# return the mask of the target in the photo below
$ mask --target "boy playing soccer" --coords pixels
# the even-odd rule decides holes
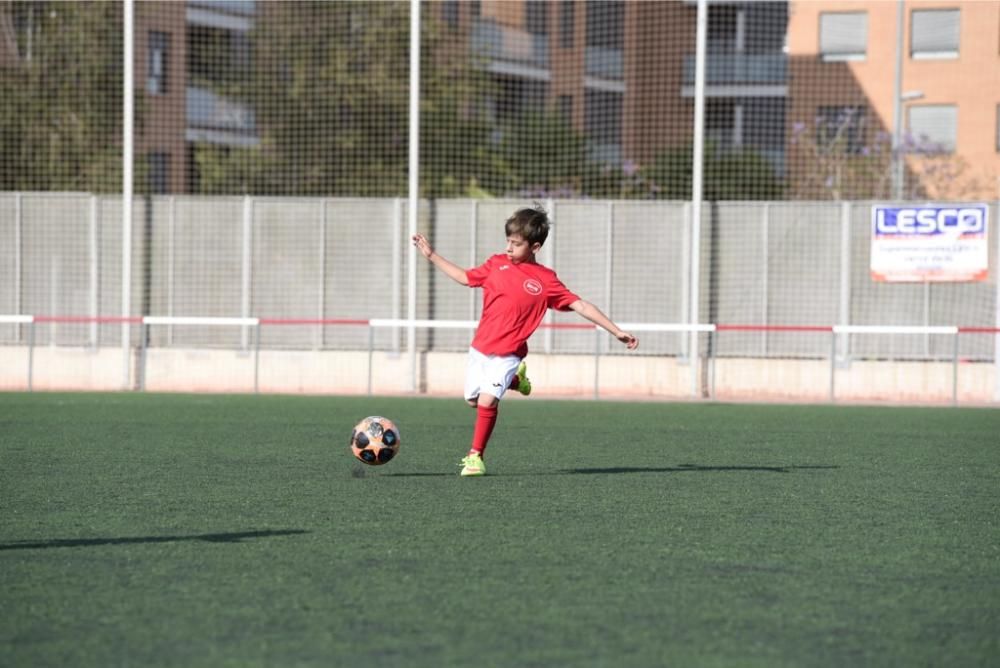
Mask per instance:
[[[549,308],[565,311],[572,310],[604,329],[632,350],[639,344],[636,336],[622,330],[598,308],[569,291],[553,271],[537,262],[536,255],[546,240],[550,225],[546,212],[538,208],[524,208],[515,212],[505,223],[506,252],[489,257],[481,266],[466,270],[435,253],[425,237],[418,233],[411,238],[415,246],[436,267],[461,285],[483,288],[483,304],[481,318],[469,351],[464,394],[466,400],[477,412],[471,449],[462,462],[461,476],[485,476],[484,452],[497,419],[499,401],[508,389],[514,389],[525,395],[531,394],[531,386],[523,359],[528,354],[527,341],[538,327]]]

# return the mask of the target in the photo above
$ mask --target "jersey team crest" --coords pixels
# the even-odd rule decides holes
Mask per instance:
[[[534,279],[528,279],[523,282],[523,287],[526,292],[532,295],[537,295],[541,294],[542,290],[542,286],[540,282]]]

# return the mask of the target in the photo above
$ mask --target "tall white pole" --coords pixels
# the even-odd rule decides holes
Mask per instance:
[[[123,55],[123,158],[122,205],[122,288],[121,315],[125,318],[130,317],[131,305],[131,284],[133,179],[134,128],[133,124],[134,104],[133,46],[134,24],[134,0],[124,0],[123,30],[124,34]],[[124,321],[121,326],[123,361],[123,389],[128,389],[130,385],[130,344],[130,324]]]
[[[253,225],[254,205],[253,200],[249,195],[245,195],[243,199],[241,222],[242,233],[241,246],[241,317],[250,318],[252,288],[252,273]],[[244,325],[241,329],[241,350],[249,351],[249,327]],[[256,329],[258,337],[260,330]]]
[[[326,254],[326,237],[327,199],[323,198],[320,203],[318,226],[318,283],[317,318],[321,320],[325,317],[327,261]],[[324,328],[321,324],[316,329],[315,347],[318,351],[323,348]],[[394,259],[394,264],[399,262],[398,254]]]
[[[412,237],[417,231],[419,196],[419,159],[420,137],[419,133],[420,73],[420,0],[411,0],[410,44],[409,139],[408,237]],[[416,267],[417,255],[415,247],[410,243],[409,250],[408,275],[408,314],[407,345],[410,358],[410,392],[417,392],[417,381],[416,331],[414,323],[416,319]]]
[[[706,45],[707,39],[707,0],[698,0],[697,9],[695,89],[693,168],[692,175],[691,241],[690,250],[690,309],[689,318],[692,325],[699,323],[700,276],[700,247],[703,183],[704,126]],[[689,357],[690,361],[692,396],[698,396],[700,361],[699,332],[690,331]]]
[[[479,199],[472,199],[472,206],[470,232],[470,253],[468,262],[468,266],[473,267],[477,266],[478,240],[478,231]],[[476,320],[477,291],[470,289],[469,312],[469,320]]]
[[[15,208],[14,217],[15,223],[14,234],[14,314],[22,314],[22,300],[23,224],[22,193],[19,192],[15,194],[15,200],[14,204]],[[19,343],[21,339],[22,327],[17,327],[17,340]]]
[[[402,239],[403,209],[403,200],[397,196],[393,201],[393,209],[391,222],[392,228],[392,244],[393,258],[391,268],[391,279],[392,283],[391,294],[391,318],[396,319],[401,319],[402,303],[402,288],[401,284],[402,272],[402,255],[403,243]],[[400,335],[401,331],[399,327],[391,328],[391,350],[394,354],[398,354],[400,350]]]
[[[761,290],[762,294],[761,307],[761,323],[765,325],[770,324],[769,317],[769,305],[770,255],[769,249],[770,217],[771,203],[765,202],[762,207],[761,230],[761,243],[762,251],[760,260],[761,264]],[[768,333],[765,329],[761,334],[761,356],[766,358],[768,343]]]
[[[840,272],[839,291],[839,303],[838,324],[847,325],[851,324],[850,309],[851,283],[851,242],[852,208],[851,202],[844,201],[841,206]],[[849,353],[850,335],[843,335],[838,340],[839,350],[834,354],[845,360]],[[836,360],[831,361],[833,365]]]
[[[615,312],[613,301],[614,243],[614,233],[615,207],[613,201],[608,201],[606,211],[606,252],[605,275],[605,300],[604,302],[609,313]],[[610,352],[610,338],[602,336],[598,339],[601,343],[600,351],[606,353]]]
[[[90,272],[89,271],[89,315],[96,318],[100,314],[99,303],[100,254],[98,213],[99,201],[96,195],[90,195],[88,219]],[[93,320],[90,324],[90,345],[95,351],[99,344],[99,323]]]
[[[893,189],[892,196],[895,201],[902,200],[904,187],[904,159],[902,153],[902,78],[903,56],[904,26],[904,0],[897,0],[896,40],[895,45],[895,63],[893,93],[893,172],[892,183]]]

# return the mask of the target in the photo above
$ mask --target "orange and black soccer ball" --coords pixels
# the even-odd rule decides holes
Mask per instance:
[[[401,440],[399,430],[393,422],[387,418],[379,416],[368,416],[355,426],[352,433],[350,445],[353,455],[360,461],[366,464],[375,466],[385,464],[392,460],[398,452]]]

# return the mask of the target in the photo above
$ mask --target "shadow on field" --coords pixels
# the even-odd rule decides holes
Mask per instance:
[[[309,531],[296,529],[270,530],[204,534],[185,536],[153,536],[102,538],[56,539],[37,541],[20,541],[12,543],[0,543],[0,551],[24,549],[41,549],[71,547],[82,547],[176,542],[185,541],[199,541],[217,543],[238,543],[248,539],[305,534]]]
[[[708,466],[692,464],[680,464],[676,466],[660,467],[613,467],[565,469],[554,471],[519,473],[501,473],[494,477],[510,477],[538,475],[567,475],[653,473],[698,472],[752,472],[789,473],[800,470],[825,470],[841,468],[833,465],[741,466]],[[416,472],[414,473],[391,473],[381,474],[385,477],[454,477],[456,473],[428,472]]]
[[[415,472],[411,473],[390,473],[382,474],[386,477],[453,477],[457,476],[457,473],[451,472]]]
[[[580,468],[563,470],[562,473],[571,474],[614,474],[664,472],[715,472],[738,471],[754,471],[778,473],[788,473],[799,470],[836,469],[840,466],[826,465],[800,465],[778,466],[706,466],[691,464],[682,464],[672,467],[617,467],[595,468]]]

